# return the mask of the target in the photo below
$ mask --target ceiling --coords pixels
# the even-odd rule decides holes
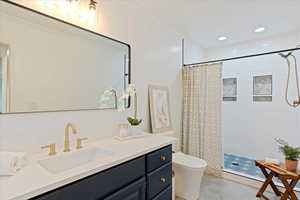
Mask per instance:
[[[135,10],[132,12],[128,12],[128,15],[137,15],[138,12],[143,15],[143,20],[148,23],[157,24],[164,26],[168,26],[179,34],[186,35],[204,48],[209,48],[233,44],[256,39],[268,37],[284,33],[300,30],[300,0],[102,0],[102,4],[118,4]],[[259,27],[265,27],[267,31],[260,33],[254,33],[254,30]],[[221,36],[227,36],[228,40],[220,42],[217,38]]]

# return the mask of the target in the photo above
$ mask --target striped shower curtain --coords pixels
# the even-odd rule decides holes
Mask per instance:
[[[203,159],[209,164],[206,173],[218,176],[222,175],[223,158],[222,147],[221,122],[221,106],[222,100],[221,96],[222,92],[222,63],[215,63],[217,64],[203,65],[197,65],[189,67],[184,67],[182,72],[183,86],[183,100],[182,123],[182,148],[183,152]]]

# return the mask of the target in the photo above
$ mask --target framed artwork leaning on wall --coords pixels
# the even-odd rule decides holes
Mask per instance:
[[[167,86],[165,86],[149,85],[149,94],[150,110],[151,120],[152,132],[155,133],[160,133],[173,130],[172,129],[171,117],[170,112],[170,103],[169,90]]]

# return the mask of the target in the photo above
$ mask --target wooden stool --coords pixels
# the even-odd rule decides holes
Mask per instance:
[[[289,199],[294,200],[298,200],[298,199],[293,189],[297,184],[300,178],[300,173],[298,172],[296,173],[287,171],[282,167],[269,163],[267,163],[264,161],[255,161],[256,166],[260,168],[266,179],[257,194],[256,197],[261,197],[267,200],[270,200],[265,196],[263,194],[269,184],[277,196],[281,196],[281,200],[285,200]],[[275,185],[273,181],[273,177],[277,177],[282,183],[284,186],[286,190],[284,193],[280,192],[276,185]],[[270,172],[268,174],[267,168]]]

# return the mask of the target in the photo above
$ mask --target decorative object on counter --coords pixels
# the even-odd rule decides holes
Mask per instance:
[[[116,104],[118,104],[117,93],[115,89],[111,88],[105,90],[104,91],[101,96],[100,101],[100,108],[107,109],[112,108],[117,109],[118,105]],[[113,100],[113,102],[111,101]],[[113,99],[112,98],[113,96]]]
[[[27,155],[25,152],[0,152],[0,176],[11,176],[13,175],[22,169],[28,164],[28,160]]]
[[[130,84],[123,94],[119,101],[120,106],[119,106],[118,110],[122,112],[123,111],[125,110],[125,106],[126,102],[129,98],[129,97],[133,97],[134,105],[134,116],[132,117],[128,117],[127,119],[131,126],[130,128],[131,130],[131,135],[137,135],[141,133],[141,130],[139,125],[142,123],[142,119],[138,119],[137,116],[138,101],[137,98],[137,92],[134,84]]]
[[[129,126],[128,124],[119,124],[119,137],[127,137],[128,136]]]
[[[161,86],[149,85],[150,108],[152,129],[153,133],[160,133],[173,130],[172,129],[172,125],[171,121],[170,108],[169,92],[168,87],[164,86]]]
[[[287,142],[279,138],[274,140],[278,143],[278,144],[280,152],[281,152],[284,154],[285,158],[285,162],[286,168],[287,170],[292,172],[296,172],[298,164],[298,161],[300,157],[300,147],[294,147],[290,146]]]
[[[139,134],[135,134],[124,136],[115,136],[115,140],[116,139],[120,141],[126,141],[135,139],[142,138],[149,136],[151,136],[151,134],[142,132],[137,133]]]

